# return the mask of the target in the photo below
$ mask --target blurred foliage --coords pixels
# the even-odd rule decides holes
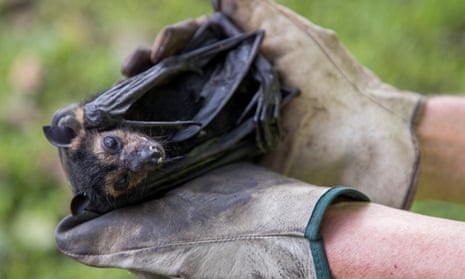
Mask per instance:
[[[157,32],[164,26],[187,18],[211,13],[210,3],[206,0],[176,1],[161,0],[155,1],[117,1],[0,0],[0,159],[0,278],[131,278],[127,271],[89,268],[74,262],[56,250],[53,234],[55,225],[67,213],[70,194],[59,165],[56,150],[45,141],[41,129],[56,109],[86,98],[107,87],[120,78],[119,69],[125,57],[137,46],[149,46]],[[280,2],[322,26],[336,30],[341,40],[360,62],[378,74],[382,79],[403,89],[429,93],[436,92],[465,92],[465,18],[463,14],[465,2],[461,0],[396,0],[386,1],[356,0],[352,1],[320,0],[304,1],[294,0]],[[462,206],[440,203],[416,202],[413,210],[434,215],[465,220],[465,212]]]

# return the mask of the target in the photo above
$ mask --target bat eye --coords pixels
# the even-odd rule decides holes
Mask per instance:
[[[125,176],[124,176],[117,180],[114,186],[114,189],[118,191],[122,191],[127,189],[129,184],[129,180],[126,174]]]
[[[105,149],[112,151],[119,151],[121,148],[121,142],[119,138],[114,136],[105,136],[103,139],[102,143]]]

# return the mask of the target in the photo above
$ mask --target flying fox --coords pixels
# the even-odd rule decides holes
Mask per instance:
[[[280,109],[289,99],[297,94],[298,90],[282,87],[272,66],[258,51],[264,35],[263,31],[243,33],[220,13],[216,13],[202,26],[198,29],[181,52],[165,58],[137,74],[116,84],[87,101],[69,106],[54,113],[50,124],[42,129],[49,142],[58,148],[62,165],[75,195],[71,203],[71,212],[76,215],[87,211],[100,214],[115,208],[135,203],[161,195],[168,190],[211,169],[235,161],[254,157],[271,149],[274,141],[280,132]]]

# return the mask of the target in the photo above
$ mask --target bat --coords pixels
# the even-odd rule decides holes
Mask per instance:
[[[107,90],[84,102],[71,105],[54,113],[50,125],[44,126],[43,131],[48,141],[58,148],[61,162],[74,194],[71,204],[71,212],[75,215],[88,211],[100,214],[116,208],[158,197],[174,187],[214,168],[239,160],[250,159],[271,149],[280,132],[280,109],[287,101],[298,93],[297,89],[282,87],[272,66],[258,51],[264,36],[264,31],[243,33],[218,11],[208,19],[194,34],[191,39],[180,52],[167,57],[140,73],[118,83]]]

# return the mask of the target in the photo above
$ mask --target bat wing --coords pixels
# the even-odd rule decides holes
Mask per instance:
[[[84,113],[85,117],[84,121],[85,127],[92,128],[97,128],[102,130],[114,127],[121,124],[124,120],[124,116],[133,104],[148,92],[154,88],[171,80],[175,76],[183,72],[200,72],[204,65],[210,62],[216,56],[239,44],[246,39],[255,35],[254,33],[245,33],[222,40],[201,48],[176,56],[168,57],[144,72],[120,82],[116,85],[108,90],[100,94],[84,106]],[[171,121],[176,123],[161,123],[154,121],[153,126],[162,125],[178,125],[183,122]],[[142,122],[140,126],[151,126],[149,122]],[[137,125],[137,123],[128,121],[127,124]]]
[[[249,73],[250,68],[258,52],[258,48],[263,38],[264,32],[255,32],[253,35],[245,39],[233,49],[227,52],[222,63],[214,70],[202,89],[199,96],[200,100],[203,104],[201,108],[192,120],[202,125],[188,127],[180,131],[173,139],[175,141],[182,141],[192,137],[201,130],[206,128],[218,115],[226,106],[238,89],[245,76]]]

